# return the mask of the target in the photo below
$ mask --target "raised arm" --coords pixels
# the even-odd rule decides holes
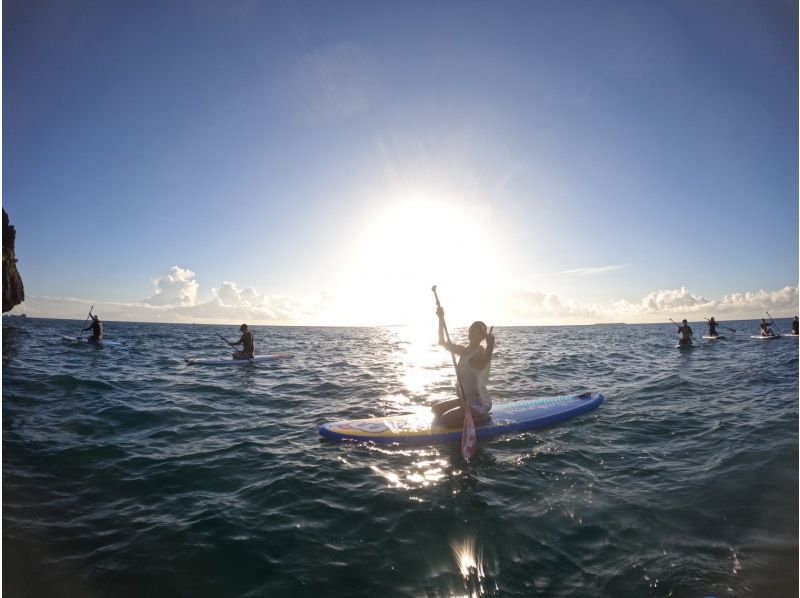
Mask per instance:
[[[452,343],[447,342],[445,335],[444,312],[443,308],[441,306],[437,308],[437,315],[439,319],[438,334],[438,343],[450,352],[460,356],[464,353],[465,347]]]

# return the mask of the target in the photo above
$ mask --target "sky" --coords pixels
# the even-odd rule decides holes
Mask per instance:
[[[103,320],[316,325],[435,324],[433,284],[454,326],[478,319],[499,325],[571,324],[744,318],[793,316],[798,312],[798,6],[789,0],[581,1],[414,1],[394,2],[214,0],[139,2],[8,0],[3,1],[3,144],[2,203],[17,230],[16,251],[27,300],[11,313],[81,319],[92,305]]]

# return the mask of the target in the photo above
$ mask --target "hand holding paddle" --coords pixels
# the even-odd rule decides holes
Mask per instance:
[[[461,450],[463,458],[468,461],[474,457],[477,451],[477,437],[470,406],[467,401],[466,394],[463,389],[459,375],[455,354],[450,351],[454,368],[456,372],[457,382],[463,402],[464,414],[464,418],[462,431]],[[438,297],[436,284],[432,286],[432,291],[435,297],[437,308],[437,314],[440,319],[448,345],[451,345],[450,336],[444,318],[444,313]]]

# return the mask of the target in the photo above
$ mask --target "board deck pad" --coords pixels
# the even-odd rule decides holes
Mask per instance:
[[[349,440],[421,445],[455,442],[461,441],[462,429],[446,427],[434,419],[433,413],[426,411],[426,413],[333,422],[322,425],[318,432],[325,438],[335,441]],[[491,412],[492,420],[475,428],[478,440],[493,438],[499,435],[525,431],[554,424],[598,408],[605,401],[602,394],[587,393],[586,395],[537,398],[496,404]]]

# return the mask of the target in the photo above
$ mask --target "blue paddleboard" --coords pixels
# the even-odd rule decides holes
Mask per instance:
[[[434,419],[432,412],[419,414],[341,421],[322,425],[318,431],[323,437],[335,441],[349,440],[422,445],[456,442],[461,440],[462,428],[447,428]],[[589,393],[578,396],[563,396],[531,399],[498,404],[491,411],[492,420],[476,427],[478,440],[488,439],[505,434],[520,432],[558,423],[597,408],[605,401],[602,394]]]

